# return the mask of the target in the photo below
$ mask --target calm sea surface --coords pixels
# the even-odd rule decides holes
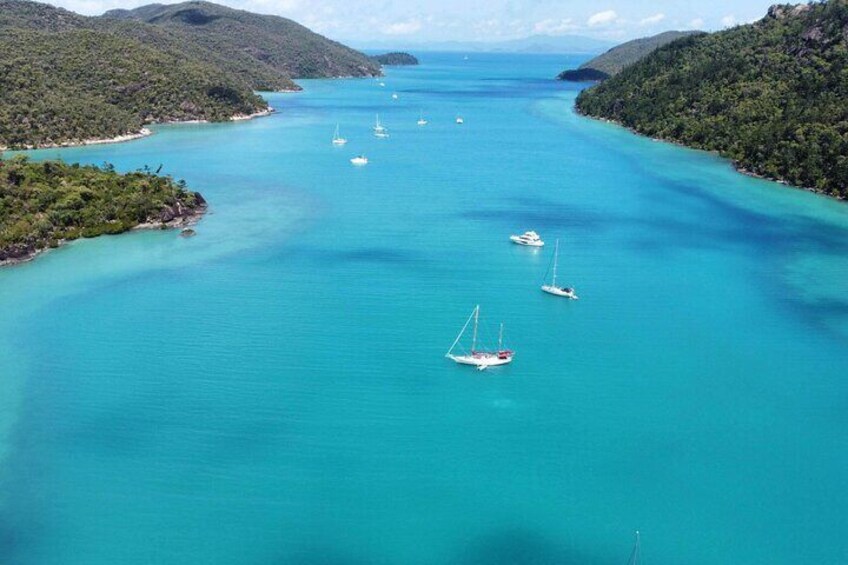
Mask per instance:
[[[23,265],[0,270],[0,563],[17,565],[212,564],[618,564],[626,562],[638,528],[646,561],[654,565],[848,564],[848,205],[736,174],[727,163],[713,156],[639,138],[620,128],[576,116],[571,109],[579,87],[548,80],[575,58],[490,55],[423,54],[421,67],[390,70],[382,88],[376,80],[304,81],[304,93],[267,95],[278,114],[243,124],[166,126],[145,140],[116,145],[35,152],[32,157],[114,164],[120,170],[159,166],[206,196],[212,208],[191,239],[161,230],[78,242]],[[516,361],[510,366],[483,372],[455,365],[442,357],[478,302],[489,338],[502,320]],[[530,229],[561,243],[560,281],[575,286],[582,300],[569,302],[539,292],[554,246],[535,251],[509,244],[508,235]],[[392,138],[378,141],[369,132],[378,111]],[[329,144],[336,122],[350,142],[342,149]],[[348,159],[365,152],[370,165],[354,169]],[[431,123],[415,126],[421,110]]]

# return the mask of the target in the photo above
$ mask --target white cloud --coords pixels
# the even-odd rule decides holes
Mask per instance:
[[[554,35],[561,34],[578,29],[578,25],[574,24],[571,18],[558,20],[552,19],[547,19],[536,22],[533,26],[533,32],[537,34]]]
[[[617,13],[613,10],[607,10],[595,14],[590,17],[587,21],[587,25],[591,27],[606,25],[615,22],[618,18]]]
[[[659,23],[665,19],[666,17],[664,13],[657,13],[657,14],[644,18],[640,20],[639,25],[643,26],[654,25]]]
[[[720,20],[722,26],[725,27],[732,27],[736,25],[737,24],[737,20],[735,16],[733,15],[727,15]]]
[[[695,18],[689,22],[689,27],[693,29],[702,29],[705,23],[703,19],[701,18]]]
[[[396,22],[384,25],[381,30],[383,34],[392,35],[408,35],[416,33],[422,29],[422,25],[420,21],[416,19]]]

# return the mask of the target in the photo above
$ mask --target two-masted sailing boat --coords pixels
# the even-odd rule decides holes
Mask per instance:
[[[478,304],[471,314],[451,347],[446,354],[446,357],[459,364],[475,366],[479,370],[484,370],[490,367],[503,365],[511,363],[514,356],[514,352],[503,347],[503,323],[500,327],[498,346],[496,350],[478,349],[478,335],[480,306]],[[473,321],[473,335],[470,353],[454,354],[456,348],[472,321]]]
[[[347,144],[347,139],[340,136],[339,130],[339,126],[337,123],[334,133],[332,141],[333,145],[337,146],[341,146]]]
[[[574,289],[569,287],[565,287],[557,286],[556,280],[557,278],[558,254],[558,239],[556,239],[555,251],[553,259],[553,275],[551,284],[544,284],[540,287],[542,291],[556,296],[568,298],[576,301],[578,298]]]

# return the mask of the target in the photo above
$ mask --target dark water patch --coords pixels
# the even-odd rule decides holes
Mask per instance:
[[[515,528],[496,532],[484,537],[473,541],[466,547],[459,550],[456,563],[471,565],[518,565],[611,565],[615,563],[597,556],[586,555],[561,543],[546,538],[528,529]]]

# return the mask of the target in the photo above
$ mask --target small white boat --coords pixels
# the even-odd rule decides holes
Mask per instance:
[[[332,141],[333,145],[337,146],[341,146],[347,144],[347,139],[340,136],[339,131],[339,126],[337,123],[335,130]]]
[[[379,86],[381,87],[385,87],[386,86],[384,82],[380,81],[382,82],[379,82]]]
[[[379,138],[388,138],[389,134],[388,130],[382,125],[379,119],[379,115],[377,115],[375,125],[373,129],[375,136]]]
[[[398,95],[397,93],[393,93],[392,95],[392,99],[396,100],[398,99]]]
[[[423,113],[423,111],[422,111],[418,120],[417,123],[418,126],[423,126],[427,125],[428,121],[424,118]]]
[[[353,165],[358,166],[363,166],[368,164],[368,159],[363,155],[359,155],[355,157],[350,159],[350,161]]]
[[[458,364],[475,366],[479,370],[485,370],[490,367],[506,365],[512,362],[514,356],[514,352],[503,347],[503,323],[500,327],[498,346],[496,350],[477,349],[480,306],[477,305],[468,319],[451,347],[445,356]],[[472,342],[470,351],[462,354],[453,354],[472,320],[474,321]]]
[[[455,121],[457,122],[455,123],[460,125],[464,124],[464,120],[463,118],[458,116]]]
[[[511,235],[510,240],[514,243],[525,246],[538,247],[544,246],[544,242],[535,231],[530,230],[521,235]]]
[[[555,251],[553,259],[553,273],[551,285],[545,284],[541,286],[541,291],[557,296],[576,300],[579,298],[573,288],[557,286],[556,282],[557,274],[558,252],[558,238],[555,245]]]

